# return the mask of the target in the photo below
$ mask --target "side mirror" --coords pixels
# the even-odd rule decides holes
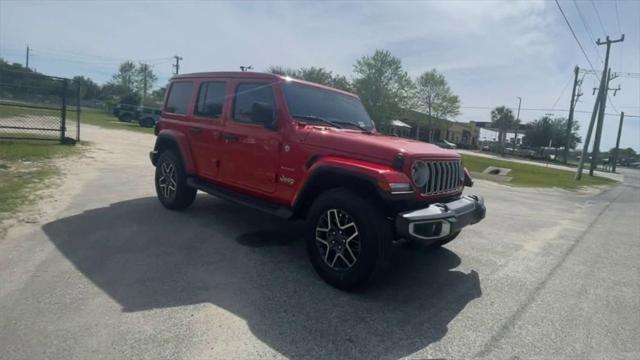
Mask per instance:
[[[263,124],[267,128],[273,130],[277,130],[276,112],[274,108],[268,103],[255,101],[252,105],[252,109],[250,118],[252,122],[257,123]]]

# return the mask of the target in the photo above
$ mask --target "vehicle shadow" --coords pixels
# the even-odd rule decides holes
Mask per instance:
[[[307,259],[304,243],[300,236],[301,224],[288,222],[201,194],[191,209],[184,212],[166,211],[153,197],[130,200],[91,210],[46,224],[43,229],[55,246],[90,280],[129,312],[202,303],[211,303],[230,311],[245,320],[255,336],[273,349],[290,358],[364,358],[399,357],[411,354],[442,338],[447,333],[447,325],[470,301],[481,296],[479,275],[474,271],[467,274],[453,270],[460,262],[460,257],[446,249],[419,251],[396,248],[388,272],[379,281],[360,291],[352,293],[339,291],[327,285],[316,275]]]

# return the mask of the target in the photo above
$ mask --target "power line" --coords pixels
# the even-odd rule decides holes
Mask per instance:
[[[620,19],[618,5],[618,0],[615,0],[614,2],[615,8],[615,12],[617,21],[618,29],[620,33],[623,33]]]
[[[555,108],[558,103],[571,82],[573,78],[573,74],[572,76],[570,76],[567,82],[564,86],[560,94],[557,98],[552,107],[553,108]]]
[[[595,37],[590,27],[586,18],[582,12],[576,0],[573,0],[573,3],[576,9],[582,23],[589,36],[592,45],[596,42]],[[602,64],[603,61],[598,52],[596,48],[595,55],[596,53],[596,55]]]
[[[592,69],[594,69],[594,67],[587,55],[583,47],[575,33],[563,10],[558,1],[559,0],[555,0],[555,2],[561,13],[573,36],[575,40],[579,46],[584,56],[591,68]]]
[[[608,34],[608,33],[605,28],[599,14],[599,12],[593,0],[591,0],[591,4],[597,17],[597,19],[602,29],[603,33],[604,34]]]
[[[522,111],[529,111],[552,112],[567,112],[570,110],[566,109],[540,108],[521,108]],[[486,106],[462,106],[459,108],[466,109],[492,110],[496,107]],[[592,111],[582,110],[577,110],[576,108],[575,112],[582,113],[587,113],[591,115]],[[610,116],[619,116],[619,113],[605,113],[605,115]],[[625,117],[638,117],[635,115],[629,115],[625,114]]]

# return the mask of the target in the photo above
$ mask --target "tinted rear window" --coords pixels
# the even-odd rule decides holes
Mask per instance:
[[[186,114],[188,109],[189,102],[191,98],[193,89],[193,84],[190,82],[176,82],[171,85],[169,96],[166,103],[165,110],[166,112],[180,114]]]
[[[195,114],[207,117],[217,117],[221,116],[224,101],[226,84],[223,82],[206,82],[201,84],[196,105]]]

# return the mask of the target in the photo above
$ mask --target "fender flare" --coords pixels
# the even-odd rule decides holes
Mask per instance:
[[[168,143],[172,144],[178,151],[181,157],[185,171],[189,175],[197,173],[196,168],[189,143],[189,141],[185,134],[171,129],[163,129],[158,133],[154,149],[157,157]]]
[[[327,156],[317,159],[309,168],[304,183],[301,185],[292,202],[292,207],[295,213],[302,211],[309,205],[308,201],[316,196],[312,188],[316,185],[315,180],[322,176],[328,175],[349,177],[354,178],[362,182],[366,182],[371,189],[375,189],[375,194],[382,200],[392,199],[390,193],[384,191],[381,186],[392,183],[411,183],[409,179],[404,173],[393,168],[392,163],[387,166],[377,163],[334,156]],[[393,196],[396,200],[401,197]],[[412,193],[409,197],[413,197]]]

